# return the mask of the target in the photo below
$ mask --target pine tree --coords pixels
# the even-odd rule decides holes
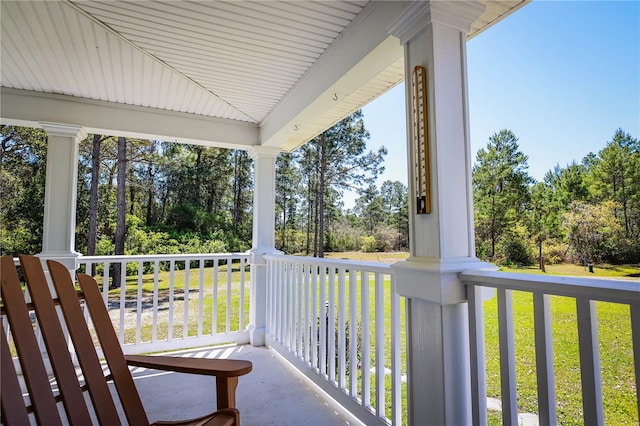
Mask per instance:
[[[339,192],[349,188],[358,188],[368,181],[377,177],[384,169],[382,162],[387,152],[385,147],[380,148],[378,152],[366,151],[366,141],[369,137],[369,132],[365,129],[362,112],[358,110],[304,145],[301,152],[302,164],[302,170],[306,175],[305,180],[307,184],[307,206],[311,208],[311,216],[314,233],[313,254],[319,257],[324,257],[325,215],[327,197],[331,190]]]
[[[599,152],[590,170],[590,189],[595,201],[600,202],[607,200],[615,201],[618,205],[615,209],[615,214],[625,231],[625,236],[629,238],[636,237],[640,234],[640,171],[640,146],[637,139],[633,138],[622,130],[618,128],[611,141],[607,142],[606,147]]]
[[[529,186],[533,181],[527,172],[528,167],[527,163],[528,157],[519,150],[518,139],[510,130],[502,130],[490,137],[489,144],[477,153],[476,164],[473,169],[473,190],[475,206],[475,218],[477,246],[485,251],[487,256],[493,260],[497,256],[496,246],[502,236],[517,223],[523,223],[530,198]],[[489,244],[488,253],[485,245]]]
[[[295,155],[291,153],[282,153],[278,155],[276,162],[276,193],[275,204],[276,212],[275,216],[276,236],[278,246],[277,248],[285,252],[289,252],[289,234],[295,229],[297,222],[297,202],[300,185],[299,173],[296,161]]]

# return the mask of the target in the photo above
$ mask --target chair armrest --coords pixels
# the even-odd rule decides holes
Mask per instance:
[[[124,355],[128,365],[167,371],[171,371],[221,377],[236,377],[244,375],[252,371],[252,362],[244,360],[197,358],[170,356],[153,356],[131,355]]]
[[[207,375],[216,377],[216,387],[217,409],[236,408],[236,403],[235,394],[239,376],[249,373],[252,369],[252,362],[244,360],[214,359],[200,358],[187,358],[171,356],[152,356],[126,355],[125,357],[127,364],[135,366],[153,369],[195,374]]]

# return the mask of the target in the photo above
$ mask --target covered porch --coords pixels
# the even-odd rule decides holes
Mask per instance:
[[[170,352],[171,355],[195,357],[244,359],[252,362],[254,367],[251,376],[245,378],[236,391],[237,405],[241,411],[241,422],[245,425],[289,425],[293,426],[302,424],[332,426],[340,426],[361,424],[359,420],[315,386],[287,362],[273,349],[248,345],[229,344],[196,349]],[[186,417],[193,418],[210,412],[215,404],[215,382],[213,378],[186,374],[161,372],[133,367],[132,372],[135,382],[151,420],[180,420]]]
[[[87,270],[93,264],[103,264],[104,296],[126,353],[166,351],[234,342],[233,353],[250,353],[268,360],[245,380],[264,380],[274,386],[276,378],[261,373],[289,368],[271,358],[282,356],[365,424],[486,424],[487,418],[482,301],[487,288],[496,289],[500,311],[502,402],[504,424],[518,424],[511,292],[517,290],[531,293],[534,301],[539,416],[542,424],[554,424],[556,416],[549,299],[553,294],[576,299],[585,424],[604,423],[597,337],[596,300],[628,305],[632,324],[636,383],[640,382],[640,289],[606,281],[550,279],[500,275],[475,257],[467,96],[466,41],[524,5],[526,1],[480,1],[371,2],[186,2],[2,1],[2,123],[41,128],[49,135],[42,258],[63,261],[70,270]],[[247,150],[254,162],[253,245],[249,253],[91,258],[74,251],[78,144],[89,133],[142,138]],[[274,247],[275,160],[278,153],[293,150],[401,81],[406,81],[410,243],[409,259],[388,265],[283,256]],[[125,285],[117,298],[107,290],[109,263],[133,263],[139,268],[137,294],[128,294]],[[257,390],[240,383],[238,405],[247,424],[269,424],[267,412],[251,412]],[[307,407],[287,404],[279,414],[297,424],[310,421]],[[150,297],[142,286],[144,263],[153,270]],[[167,288],[160,286],[160,271],[169,273]],[[354,420],[346,414],[336,416],[339,422]],[[316,424],[329,424],[326,416]],[[179,287],[175,277],[184,274]]]
[[[407,299],[397,293],[397,273],[392,265],[343,260],[322,259],[275,254],[267,256],[266,311],[266,346],[252,346],[247,328],[252,295],[248,253],[221,254],[82,257],[76,268],[84,271],[95,265],[98,270],[109,271],[114,263],[140,271],[127,277],[127,285],[118,291],[108,291],[109,272],[100,275],[103,294],[125,353],[176,352],[184,356],[249,359],[254,362],[254,372],[239,381],[238,406],[251,412],[244,424],[269,424],[282,407],[285,411],[284,424],[411,424],[408,388],[411,379]],[[467,371],[470,382],[466,397],[473,411],[469,423],[484,424],[500,420],[512,424],[559,424],[558,404],[566,404],[562,382],[556,380],[557,369],[578,368],[577,377],[582,383],[583,421],[603,424],[614,406],[611,393],[601,387],[619,372],[600,369],[600,356],[624,359],[638,368],[638,286],[631,282],[594,279],[467,271],[459,276],[467,287],[469,312],[465,322],[469,331],[458,341],[471,361]],[[212,381],[186,375],[137,370],[133,371],[142,394],[147,394],[149,411],[155,415],[156,406],[164,419],[177,415],[165,403],[166,387],[158,383],[169,380],[178,400],[187,399],[194,415],[209,410],[214,397]],[[530,362],[517,357],[522,351],[522,312],[515,312],[515,299],[529,298],[532,323],[523,326],[530,329],[531,347],[536,376],[537,408],[534,413],[519,409],[516,381],[515,362]],[[558,299],[566,299],[576,310],[564,327],[577,329],[578,357],[562,365],[567,353],[558,353],[552,337]],[[631,356],[601,346],[613,319],[596,314],[605,305],[617,305],[619,314],[613,321],[632,331],[625,339],[636,349]],[[499,343],[499,375],[502,388],[500,398],[487,398],[487,381],[491,361],[484,357],[497,355],[485,345],[485,332],[496,325]],[[497,312],[485,312],[487,298],[497,299]],[[421,384],[417,392],[423,404],[431,389]],[[632,399],[639,400],[632,384],[620,383]]]

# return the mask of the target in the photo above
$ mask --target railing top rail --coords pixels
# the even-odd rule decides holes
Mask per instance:
[[[387,264],[343,259],[330,259],[305,256],[295,256],[280,254],[270,254],[263,257],[267,260],[286,261],[293,261],[293,262],[316,266],[333,266],[339,268],[350,269],[354,269],[371,272],[388,274],[392,273],[391,265]]]
[[[640,281],[630,280],[608,279],[589,278],[565,276],[543,276],[527,274],[490,271],[469,271],[460,274],[460,279],[467,284],[504,289],[518,290],[528,292],[588,299],[591,300],[630,304],[640,303]]]
[[[94,256],[81,256],[75,259],[77,263],[115,261],[153,261],[158,260],[163,261],[178,260],[176,261],[191,260],[234,259],[249,258],[249,253],[208,253],[206,254],[161,254],[139,255],[116,255]]]

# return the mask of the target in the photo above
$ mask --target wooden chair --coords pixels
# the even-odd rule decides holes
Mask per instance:
[[[20,256],[20,263],[32,303],[27,304],[13,259],[9,256],[3,256],[0,267],[2,304],[2,316],[6,315],[22,370],[30,402],[25,403],[4,327],[0,327],[1,334],[0,373],[2,423],[6,425],[30,425],[29,413],[33,413],[36,423],[42,425],[87,425],[92,423],[90,412],[91,406],[100,425],[122,425],[107,381],[112,380],[129,425],[148,425],[149,421],[127,365],[216,376],[217,411],[210,415],[184,422],[159,422],[155,424],[214,425],[239,425],[239,414],[235,406],[235,392],[239,377],[252,371],[252,362],[240,360],[200,359],[163,356],[125,356],[119,343],[96,281],[88,275],[77,274],[82,293],[77,293],[69,272],[60,262],[46,261],[57,295],[56,299],[51,296],[40,259],[32,256]],[[59,394],[54,394],[30,316],[30,311],[35,311]],[[110,372],[105,376],[80,303],[83,298],[88,308],[91,319]],[[84,378],[84,384],[80,383],[70,354],[68,341],[64,333],[65,327],[69,334]],[[60,415],[58,403],[63,403],[65,415]],[[56,306],[60,306],[63,315],[58,314]],[[90,398],[84,398],[87,390]]]

